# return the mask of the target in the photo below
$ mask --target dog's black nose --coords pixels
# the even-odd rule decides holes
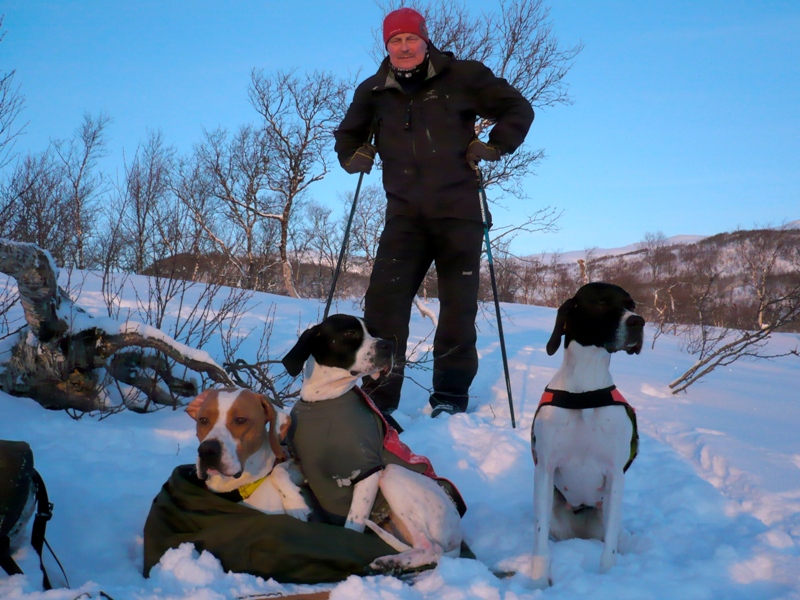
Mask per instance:
[[[392,360],[394,353],[394,342],[390,340],[380,339],[375,343],[375,355],[377,363],[382,364]]]
[[[640,354],[643,344],[645,319],[638,315],[631,315],[625,320],[626,334],[626,352],[629,354]]]
[[[221,443],[217,440],[206,440],[201,443],[198,448],[198,455],[202,462],[207,465],[216,465],[220,460],[222,453],[222,448]]]
[[[626,319],[625,323],[626,327],[633,329],[642,329],[645,324],[644,318],[638,315],[631,315]]]

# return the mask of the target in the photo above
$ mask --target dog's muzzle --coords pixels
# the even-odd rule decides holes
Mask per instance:
[[[376,342],[375,351],[375,359],[376,367],[380,367],[382,371],[386,372],[390,371],[393,366],[394,348],[394,343],[389,340],[380,339]]]
[[[639,354],[643,346],[643,332],[645,321],[640,315],[631,315],[626,319],[625,324],[626,337],[625,342],[625,351],[629,354]]]
[[[208,470],[214,470],[226,476],[222,471],[222,445],[219,440],[205,440],[198,446],[198,478],[204,481],[208,479]],[[242,470],[232,475],[235,479],[241,477]]]
[[[394,359],[394,344],[391,340],[387,340],[380,338],[375,338],[364,363],[360,365],[354,365],[358,368],[351,369],[350,374],[354,376],[358,376],[364,373],[370,373],[370,377],[376,379],[381,375],[390,372],[393,367]]]

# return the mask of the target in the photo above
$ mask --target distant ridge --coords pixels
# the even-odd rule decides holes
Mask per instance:
[[[551,255],[558,254],[558,263],[572,263],[582,258],[586,257],[587,252],[591,252],[592,256],[596,258],[607,256],[616,256],[628,254],[636,252],[641,249],[644,239],[642,241],[616,248],[591,248],[562,252],[557,251],[540,253],[531,255],[532,258],[539,258],[546,261]],[[691,244],[713,236],[711,235],[675,235],[664,239],[665,244],[669,246]],[[795,220],[773,229],[785,228],[788,229],[800,229],[800,220]]]
[[[615,256],[633,253],[641,249],[642,241],[637,243],[615,248],[589,248],[582,250],[563,252],[547,252],[534,255],[535,257],[544,258],[552,256],[554,254],[558,254],[559,262],[573,262],[586,257],[587,252],[591,252],[595,258],[603,256]],[[691,235],[677,235],[665,238],[665,244],[670,245],[689,244],[697,242],[711,236]],[[800,224],[800,220],[796,223]]]

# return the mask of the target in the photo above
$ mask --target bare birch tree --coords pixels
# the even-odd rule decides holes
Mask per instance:
[[[251,104],[261,116],[267,157],[265,174],[266,186],[270,193],[266,200],[260,207],[247,209],[260,218],[277,222],[279,229],[278,251],[282,274],[284,293],[297,298],[289,253],[289,240],[292,218],[311,185],[323,179],[329,170],[332,133],[343,116],[348,85],[331,74],[320,71],[298,76],[295,72],[266,73],[262,70],[254,70],[251,75],[251,83],[248,91]]]
[[[51,148],[42,153],[24,156],[14,167],[0,192],[5,207],[0,222],[0,236],[22,242],[34,243],[41,247],[52,248],[52,256],[63,265],[68,259],[72,242],[71,211],[60,166],[53,155]]]
[[[296,262],[293,272],[297,273],[296,286],[298,293],[308,297],[325,298],[330,288],[330,284],[342,243],[342,236],[337,223],[333,216],[333,208],[312,200],[303,207],[302,213],[291,228],[290,235],[291,250]],[[305,265],[305,272],[301,274],[302,265]]]
[[[71,139],[53,142],[54,151],[60,162],[66,189],[65,193],[70,211],[72,244],[68,263],[78,268],[87,268],[86,253],[94,222],[93,213],[95,203],[103,184],[102,176],[97,172],[97,161],[106,154],[105,129],[110,121],[109,117],[101,114],[97,118],[87,114]]]
[[[794,248],[794,237],[789,235],[791,230],[784,228],[756,230],[745,235],[740,231],[736,231],[737,238],[734,245],[734,258],[743,288],[748,291],[753,300],[753,312],[751,324],[746,324],[762,330],[774,317],[775,299],[783,293],[777,277],[785,271],[791,271]]]
[[[674,325],[675,313],[676,308],[674,294],[675,288],[681,283],[677,275],[677,260],[663,232],[646,232],[644,241],[639,245],[643,255],[642,260],[646,279],[645,283],[649,289],[651,302],[649,308],[644,315],[650,323],[656,323],[656,332],[653,338],[652,345],[653,347],[657,338],[667,329]]]
[[[194,159],[196,167],[189,172],[191,177],[199,176],[200,185],[194,184],[194,188],[202,193],[186,195],[186,205],[190,207],[194,220],[208,238],[215,249],[222,253],[236,274],[236,280],[230,283],[248,289],[266,291],[270,288],[262,278],[275,244],[269,224],[263,215],[273,208],[268,176],[269,162],[269,151],[266,132],[247,124],[231,137],[224,129],[205,133],[204,141],[196,147]],[[189,189],[191,184],[184,184],[181,189]]]
[[[375,261],[380,237],[385,221],[385,193],[380,185],[374,184],[363,187],[358,202],[359,209],[355,214],[352,225],[349,246],[352,255],[358,258],[358,265],[362,272],[368,275],[371,271]],[[348,192],[342,205],[348,207],[352,204],[354,192]],[[342,218],[341,228],[344,229],[346,218]]]
[[[15,70],[0,71],[0,169],[4,168],[13,158],[12,150],[16,139],[24,129],[24,125],[18,126],[16,122],[24,106],[24,98],[14,80]],[[0,44],[4,41],[5,33],[2,28],[3,24],[3,15],[0,15]],[[4,207],[0,206],[0,212]]]
[[[118,208],[118,220],[125,254],[122,267],[127,271],[139,274],[143,273],[146,267],[174,251],[174,245],[165,239],[165,218],[174,209],[173,200],[170,194],[171,178],[174,162],[174,150],[166,145],[162,133],[158,131],[149,133],[144,145],[136,151],[130,163],[125,165],[125,178],[121,192],[121,204]]]
[[[785,229],[740,237],[734,245],[737,261],[744,268],[738,271],[744,276],[741,282],[732,277],[734,289],[729,292],[733,295],[739,288],[739,283],[753,298],[754,313],[750,327],[736,328],[724,325],[722,318],[712,324],[704,313],[716,303],[728,303],[718,294],[713,294],[713,284],[719,277],[724,263],[707,256],[704,262],[693,265],[708,274],[705,285],[699,286],[695,302],[701,312],[701,325],[688,327],[690,332],[695,333],[695,346],[698,357],[696,362],[684,373],[669,384],[674,394],[682,391],[719,367],[729,365],[744,358],[767,359],[790,354],[798,355],[798,350],[775,354],[769,350],[768,342],[772,334],[800,323],[800,252],[795,244],[787,243],[789,236]],[[785,275],[776,281],[779,269]]]

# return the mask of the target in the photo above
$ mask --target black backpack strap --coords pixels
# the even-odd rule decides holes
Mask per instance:
[[[45,536],[46,523],[51,519],[53,506],[49,500],[44,482],[39,473],[34,468],[31,478],[36,490],[37,512],[34,518],[30,543],[39,556],[40,567],[43,575],[43,587],[44,591],[51,590],[52,586],[43,563],[43,548],[46,543]],[[10,552],[10,538],[4,533],[0,538],[0,566],[9,575],[23,574],[23,572],[13,559]],[[60,566],[58,559],[53,555]]]
[[[43,576],[43,586],[44,590],[51,590],[52,586],[48,577],[43,561],[43,548],[45,541],[45,534],[46,524],[52,517],[52,512],[53,506],[49,501],[45,485],[43,480],[39,473],[34,468],[32,478],[36,488],[37,511],[34,520],[32,529],[31,544],[39,556],[40,565]]]
[[[14,529],[19,526],[19,521],[23,515],[32,484],[33,456],[30,446],[25,442],[18,441],[0,440],[0,566],[9,576],[23,573],[11,556],[10,538]]]

